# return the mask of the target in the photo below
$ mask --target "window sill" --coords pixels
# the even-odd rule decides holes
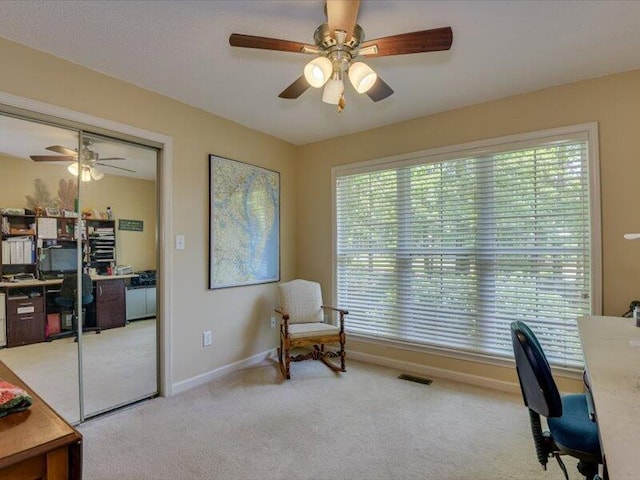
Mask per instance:
[[[433,355],[471,362],[507,368],[515,369],[515,360],[490,355],[466,352],[440,347],[424,345],[407,342],[402,341],[369,336],[353,333],[347,331],[348,337],[358,342],[392,348],[424,354]],[[556,367],[552,367],[554,375],[564,378],[575,380],[582,379],[582,368]]]

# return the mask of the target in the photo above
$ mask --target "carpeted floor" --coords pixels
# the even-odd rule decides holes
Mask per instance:
[[[275,362],[269,362],[231,374],[208,384],[169,398],[157,398],[83,424],[80,429],[84,437],[84,479],[400,479],[562,479],[562,473],[554,462],[547,473],[537,464],[526,411],[521,397],[437,379],[429,386],[397,379],[399,371],[351,361],[347,373],[337,376],[318,361],[292,364],[292,380],[283,383]],[[566,464],[572,479],[581,478],[570,458]]]
[[[89,415],[157,392],[156,353],[156,319],[134,321],[124,327],[105,330],[98,334],[87,332],[83,335],[85,415]],[[79,420],[77,344],[69,337],[52,341],[0,350],[0,359],[5,363],[60,414],[68,421],[74,423]]]

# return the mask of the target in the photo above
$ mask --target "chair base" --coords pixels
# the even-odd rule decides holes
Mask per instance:
[[[578,470],[585,478],[591,480],[595,478],[598,473],[598,463],[587,462],[583,460],[580,460],[577,465]]]
[[[57,333],[49,335],[45,339],[45,341],[49,342],[53,340],[67,337],[74,336],[74,342],[78,342],[78,318],[77,313],[75,309],[71,309],[71,329],[64,329]],[[86,319],[86,308],[83,307],[82,311],[83,313],[83,320],[82,333],[94,331],[97,335],[101,333],[101,328],[97,326],[86,326],[84,323],[84,319]]]
[[[61,330],[63,331],[53,334],[51,334],[45,338],[45,342],[50,342],[58,339],[65,338],[73,336],[74,338],[74,342],[77,342],[77,330]],[[101,329],[98,327],[83,327],[82,332],[84,333],[93,331],[97,334],[101,334]]]
[[[306,353],[291,356],[288,351],[283,352],[284,348],[280,347],[277,349],[280,369],[285,380],[290,379],[290,362],[296,362],[308,360],[319,360],[334,372],[346,372],[344,350],[340,351],[332,351],[324,350],[324,344],[319,345],[313,345],[313,350]],[[328,360],[328,358],[341,358],[341,365],[339,366]]]

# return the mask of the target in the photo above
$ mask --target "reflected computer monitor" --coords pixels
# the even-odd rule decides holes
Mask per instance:
[[[40,264],[40,270],[43,276],[48,277],[62,277],[67,273],[75,273],[77,269],[77,248],[73,247],[68,248],[48,248]]]

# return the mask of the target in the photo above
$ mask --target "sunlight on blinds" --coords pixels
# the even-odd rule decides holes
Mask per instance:
[[[527,322],[538,336],[551,364],[576,368],[583,364],[576,323],[577,316],[591,314],[591,278],[589,176],[586,138],[573,136],[562,139],[555,138],[515,149],[434,162],[428,158],[403,167],[379,166],[379,170],[336,176],[336,271],[338,302],[350,309],[349,330],[359,334],[506,357],[512,357],[509,323],[517,319]]]

